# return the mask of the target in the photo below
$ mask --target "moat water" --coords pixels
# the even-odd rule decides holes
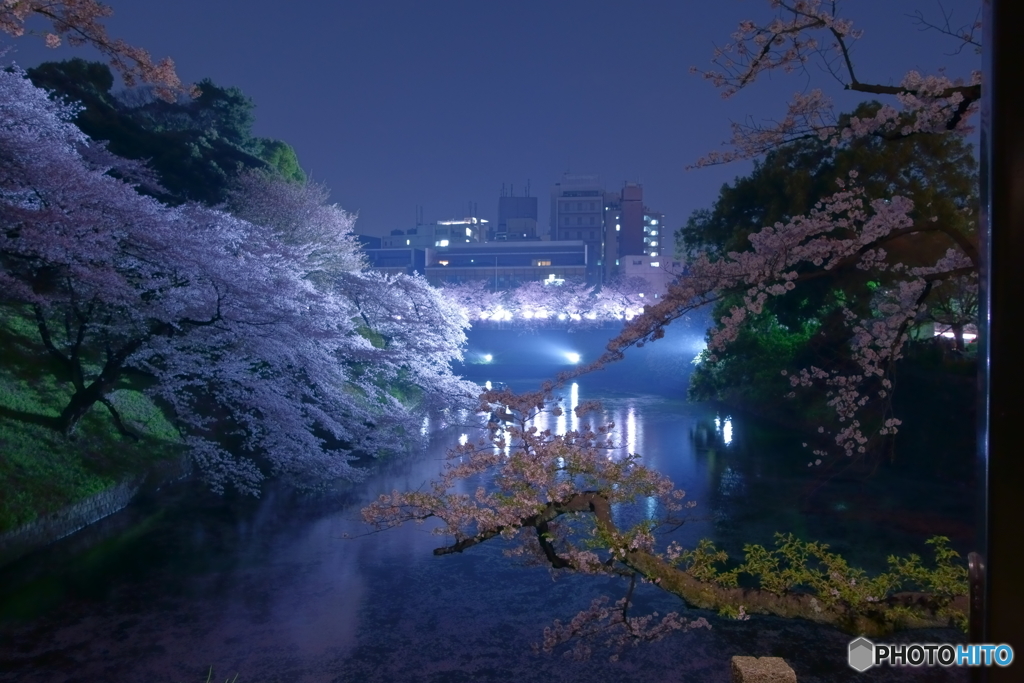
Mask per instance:
[[[427,425],[429,444],[403,458],[376,464],[365,482],[311,495],[270,485],[259,500],[216,497],[191,482],[170,487],[80,533],[0,571],[0,681],[193,683],[237,677],[238,683],[307,682],[470,683],[588,681],[725,683],[732,655],[782,656],[795,668],[799,681],[967,681],[966,669],[876,669],[859,675],[846,665],[847,633],[801,621],[759,617],[741,622],[686,608],[675,598],[647,585],[638,592],[638,607],[707,617],[713,628],[675,634],[660,642],[635,648],[613,663],[600,649],[585,663],[533,652],[545,626],[575,614],[597,596],[621,597],[622,581],[584,576],[553,577],[546,569],[518,566],[503,555],[501,543],[486,543],[460,555],[434,557],[431,551],[443,540],[414,525],[367,536],[358,510],[382,492],[419,487],[439,472],[444,452],[463,436],[474,438],[472,417]],[[823,477],[810,467],[800,434],[777,429],[713,405],[687,403],[684,382],[700,340],[684,330],[632,355],[616,367],[580,379],[559,391],[565,402],[601,400],[604,419],[616,422],[618,441],[676,482],[696,504],[693,520],[674,533],[686,545],[707,536],[734,555],[748,542],[769,544],[777,531],[826,542],[856,565],[878,571],[889,554],[928,554],[925,538],[946,534],[960,553],[971,551],[975,536],[975,492],[970,463],[970,429],[959,415],[939,420],[909,416],[895,463],[868,477],[851,474]],[[465,374],[478,381],[506,382],[515,389],[533,389],[553,371],[567,368],[564,353],[596,354],[603,334],[521,333],[492,329],[473,334]],[[910,642],[964,642],[963,634],[953,630],[897,634],[892,640]],[[551,422],[553,429],[573,428],[572,416]]]

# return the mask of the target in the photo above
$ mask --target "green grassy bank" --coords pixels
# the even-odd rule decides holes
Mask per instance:
[[[70,397],[70,384],[62,381],[58,366],[44,351],[34,325],[19,311],[0,309],[0,476],[0,533],[19,527],[41,515],[53,512],[114,485],[129,476],[146,472],[158,463],[182,455],[178,434],[159,409],[141,392],[127,385],[116,390],[110,397],[125,422],[139,437],[137,441],[119,434],[103,405],[95,406],[80,424],[73,439],[69,439],[50,426]]]

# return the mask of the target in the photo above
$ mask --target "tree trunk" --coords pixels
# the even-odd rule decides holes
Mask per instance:
[[[57,419],[58,429],[67,437],[72,437],[81,419],[86,415],[93,405],[104,399],[107,391],[99,379],[84,388],[76,391]]]
[[[954,334],[955,344],[955,350],[961,354],[965,352],[964,331],[964,325],[959,323],[953,323],[951,327]]]

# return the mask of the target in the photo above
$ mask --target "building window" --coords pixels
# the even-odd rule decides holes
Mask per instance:
[[[589,223],[590,225],[594,225],[595,224],[595,220],[593,216],[589,217]]]
[[[551,260],[534,260],[533,266],[537,267],[546,266],[551,266]]]
[[[660,263],[656,261],[650,263],[651,267],[659,267],[660,265]],[[654,255],[653,253],[652,256]]]

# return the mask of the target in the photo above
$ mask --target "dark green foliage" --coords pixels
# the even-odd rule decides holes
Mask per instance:
[[[925,542],[932,547],[935,558],[934,568],[925,567],[919,555],[911,554],[906,557],[888,556],[889,570],[872,577],[859,568],[851,567],[845,559],[829,550],[829,545],[816,542],[806,542],[790,534],[777,533],[774,550],[755,544],[744,545],[745,561],[725,572],[716,566],[728,562],[728,554],[718,550],[710,540],[702,539],[694,550],[680,553],[677,562],[698,580],[730,587],[738,586],[741,575],[752,577],[760,589],[779,595],[809,590],[826,610],[841,606],[855,613],[866,614],[881,612],[886,621],[898,625],[915,617],[918,610],[908,606],[886,604],[886,598],[900,590],[915,589],[928,593],[937,604],[937,613],[952,620],[966,631],[967,615],[953,605],[955,599],[968,594],[967,569],[959,560],[959,554],[948,546],[949,538],[936,535]],[[726,616],[736,618],[735,608],[723,610]]]
[[[141,88],[118,94],[112,92],[114,79],[107,65],[77,59],[46,63],[27,71],[33,83],[68,101],[80,103],[83,107],[75,123],[93,139],[109,141],[108,150],[122,157],[147,161],[157,174],[166,192],[156,194],[163,202],[176,203],[192,200],[214,205],[222,203],[232,179],[245,169],[258,169],[278,174],[287,179],[302,182],[306,179],[293,149],[282,141],[252,137],[255,104],[237,88],[221,88],[206,78],[199,85],[200,95],[194,99],[186,98],[170,103],[153,96],[150,90]]]
[[[676,235],[681,252],[690,257],[704,252],[714,259],[750,248],[748,236],[760,229],[812,212],[818,202],[838,190],[837,179],[846,180],[852,170],[869,197],[881,199],[901,194],[915,201],[914,226],[941,226],[973,243],[978,199],[976,166],[970,145],[957,136],[922,134],[899,139],[863,138],[835,148],[817,140],[806,140],[777,149],[756,163],[752,173],[724,186],[712,208],[695,211]],[[792,401],[783,400],[792,390],[783,372],[811,366],[840,369],[848,360],[846,352],[850,331],[840,312],[844,306],[862,318],[871,318],[879,291],[885,288],[887,276],[846,266],[802,279],[793,294],[769,299],[761,315],[749,316],[737,340],[718,355],[717,362],[702,362],[692,375],[690,393],[696,399],[720,399],[776,418],[807,423],[825,415],[825,396],[803,397],[797,391]],[[931,231],[894,239],[884,245],[890,260],[912,266],[933,262],[955,243],[949,233]],[[713,318],[717,320],[742,301],[743,291],[727,293],[714,309]],[[853,113],[862,117],[873,115],[879,105],[867,102]],[[937,287],[929,304],[937,308],[942,291]],[[815,269],[808,267],[797,272],[809,276]]]

